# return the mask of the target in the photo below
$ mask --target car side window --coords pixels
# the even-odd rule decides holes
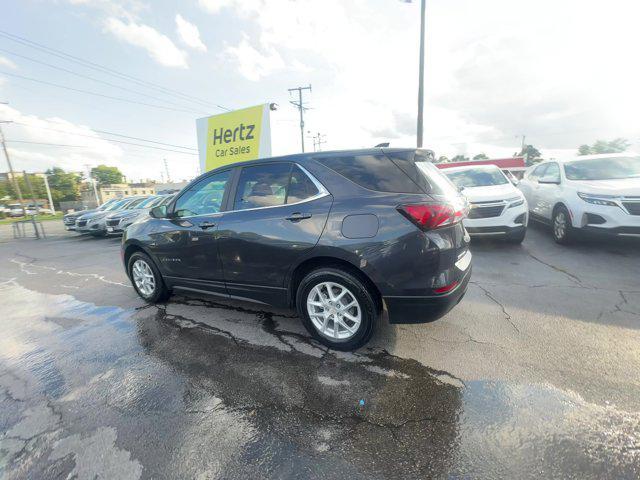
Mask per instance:
[[[240,210],[254,208],[284,205],[286,200],[286,195],[292,168],[292,163],[286,162],[251,166],[242,168],[239,179],[234,202],[234,210]]]
[[[549,163],[541,178],[545,180],[545,181],[560,182],[560,172],[559,167],[557,163]]]
[[[370,190],[400,193],[423,193],[407,174],[385,155],[373,155],[335,156],[318,157],[314,159],[320,163],[359,185]]]
[[[296,165],[294,165],[292,170],[288,189],[286,203],[290,204],[299,202],[315,196],[320,193],[313,181],[303,172],[301,168]]]
[[[544,164],[535,168],[529,175],[529,179],[532,180],[538,180],[544,173],[548,165],[549,164]]]
[[[231,174],[231,169],[217,174],[209,176],[193,185],[182,195],[177,199],[174,209],[176,217],[186,217],[190,216],[211,214],[220,212],[221,207],[224,194],[226,188]]]

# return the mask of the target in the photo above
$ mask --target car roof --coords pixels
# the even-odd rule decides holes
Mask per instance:
[[[205,172],[192,181],[198,180],[223,169],[277,162],[292,161],[303,165],[307,162],[317,159],[335,156],[364,155],[372,155],[402,153],[419,151],[429,152],[430,149],[405,147],[401,148],[388,148],[375,147],[371,148],[340,150],[336,150],[317,152],[310,152],[282,155],[283,156],[270,157],[227,164]]]
[[[546,160],[540,163],[547,163],[553,161],[560,163],[589,160],[597,159],[618,158],[639,158],[640,155],[632,153],[626,152],[622,152],[620,153],[597,154],[591,155],[577,155],[562,157]]]
[[[501,170],[498,166],[491,164],[482,164],[478,165],[469,165],[454,167],[450,167],[441,169],[442,173],[446,174],[450,172],[456,172],[475,169],[490,170]]]

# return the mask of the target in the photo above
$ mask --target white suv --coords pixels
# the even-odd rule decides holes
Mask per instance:
[[[468,200],[471,208],[468,216],[464,220],[464,225],[470,235],[474,236],[487,235],[496,235],[504,238],[513,243],[521,243],[525,237],[528,220],[528,209],[525,199],[521,193],[497,166],[493,165],[466,166],[443,168],[442,172],[458,187]]]
[[[519,185],[529,204],[531,218],[551,224],[554,238],[558,243],[565,244],[570,242],[578,232],[587,230],[614,234],[631,235],[640,235],[640,156],[620,154],[606,154],[574,157],[569,159],[546,161],[528,169]]]

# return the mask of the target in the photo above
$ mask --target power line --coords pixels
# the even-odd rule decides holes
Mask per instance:
[[[169,149],[153,146],[118,140],[99,137],[61,130],[40,126],[31,125],[19,122],[13,122],[14,125],[19,125],[34,128],[44,129],[61,133],[83,137],[91,138],[95,140],[101,140],[109,142],[119,143],[129,145],[136,146],[158,150],[166,151],[188,155],[198,156],[198,153],[180,151],[180,150]],[[142,139],[139,140],[156,143],[161,143]],[[177,146],[180,148],[190,148],[188,147]],[[97,132],[97,130],[92,130]]]
[[[25,59],[38,64],[44,65],[48,67],[87,79],[132,93],[163,102],[169,103],[175,106],[181,107],[191,112],[201,114],[204,112],[195,110],[176,103],[167,101],[167,100],[119,85],[99,79],[79,73],[75,71],[61,67],[26,56],[4,49],[0,49],[0,51]]]
[[[29,144],[40,145],[51,146],[66,147],[70,147],[89,148],[89,146],[83,145],[79,145],[59,144],[53,143],[37,142],[21,140],[6,140],[6,143],[18,143]]]
[[[148,88],[153,88],[166,94],[183,97],[185,99],[209,107],[213,106],[223,110],[229,111],[230,109],[219,104],[203,100],[193,96],[149,82],[98,64],[64,52],[44,45],[5,31],[0,30],[0,36],[23,45],[63,59],[67,61],[71,61],[92,69],[129,81]]]
[[[93,132],[116,136],[136,140],[167,146],[180,148],[190,150],[197,151],[196,148],[173,144],[156,141],[139,137],[129,136],[113,132],[95,129],[88,129]],[[74,135],[86,137],[95,139],[95,136],[82,134],[74,132],[71,132],[64,130],[55,129],[48,127],[33,125],[25,123],[13,121],[12,125],[19,125],[32,128],[38,128]],[[109,141],[115,141],[117,140],[103,139]]]
[[[178,109],[170,107],[142,102],[120,97],[116,97],[112,96],[66,86],[38,79],[4,71],[0,71],[0,74],[6,75],[31,81],[44,84],[55,87],[77,92],[120,101],[156,108],[186,113],[193,113],[193,111]]]

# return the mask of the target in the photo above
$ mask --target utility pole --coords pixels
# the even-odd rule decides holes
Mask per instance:
[[[423,117],[424,95],[424,72],[425,26],[426,0],[421,0],[421,25],[420,30],[419,75],[418,100],[417,132],[417,147],[422,149],[423,143]]]
[[[49,188],[48,176],[46,172],[44,174],[44,182],[47,193],[48,198],[50,207],[52,211],[52,213],[54,216],[56,212],[53,203],[50,187]]]
[[[39,239],[40,237],[36,222],[36,217],[39,213],[39,207],[30,181],[26,171],[23,171],[23,176],[25,180],[25,183],[30,193],[35,210],[35,214],[32,214],[32,220],[34,228],[36,239]]]
[[[525,135],[522,135],[522,137],[521,152],[525,153],[524,152],[525,148],[525,137],[526,139]]]
[[[317,151],[321,151],[321,145],[326,142],[326,135],[324,135],[319,132],[317,132],[316,136],[312,137],[313,138],[314,146],[314,153],[316,150],[316,145],[317,147]]]
[[[306,110],[306,107],[304,107],[302,96],[302,90],[309,90],[310,93],[312,91],[310,83],[307,87],[299,87],[288,89],[289,93],[296,91],[298,92],[298,101],[290,101],[291,104],[295,106],[299,109],[300,121],[301,142],[302,152],[304,153],[305,150],[304,145],[304,110]]]
[[[169,173],[168,166],[166,158],[164,159],[163,160],[165,168],[166,175],[167,181],[167,183],[171,183],[170,175]]]
[[[0,139],[7,162],[9,170],[9,174],[11,177],[11,181],[13,181],[17,196],[22,209],[23,215],[26,218],[27,215],[18,179],[15,176],[9,155],[6,147],[6,143],[4,135],[0,125]],[[12,122],[6,121],[0,121],[0,123],[10,123]]]

